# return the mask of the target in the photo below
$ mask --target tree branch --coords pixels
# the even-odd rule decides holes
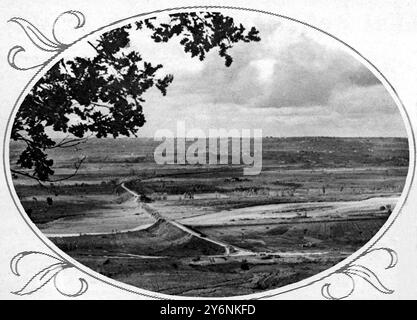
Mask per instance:
[[[88,139],[90,137],[80,138],[75,138],[67,140],[65,140],[69,137],[67,136],[57,144],[53,146],[48,148],[48,149],[63,148],[68,148],[73,147],[82,143],[85,143]]]
[[[47,187],[42,183],[46,182],[53,183],[64,181],[69,179],[73,177],[78,173],[79,169],[86,158],[86,156],[84,156],[84,157],[74,164],[75,168],[75,171],[70,175],[63,178],[52,180],[50,179],[42,180],[35,176],[30,174],[23,171],[12,169],[11,170],[12,173],[17,174],[36,180],[42,187]]]

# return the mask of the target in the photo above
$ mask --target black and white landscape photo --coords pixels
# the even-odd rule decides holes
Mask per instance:
[[[398,205],[407,178],[409,163],[409,146],[404,116],[380,75],[354,51],[331,36],[303,24],[284,18],[255,12],[227,10],[195,11],[163,12],[158,15],[131,19],[83,39],[64,52],[61,59],[46,72],[28,93],[14,118],[10,141],[10,168],[15,191],[27,216],[55,246],[85,266],[107,277],[135,287],[162,294],[195,297],[226,297],[256,294],[299,282],[337,265],[369,242],[385,224]]]

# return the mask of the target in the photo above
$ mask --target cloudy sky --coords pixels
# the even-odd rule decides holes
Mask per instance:
[[[176,41],[161,44],[154,43],[144,31],[131,33],[132,47],[138,50],[147,61],[164,64],[163,73],[173,73],[174,79],[165,98],[156,90],[147,94],[144,109],[147,122],[141,131],[141,136],[153,136],[157,129],[169,129],[175,132],[177,120],[185,121],[186,129],[199,128],[206,132],[212,128],[237,129],[262,129],[264,136],[406,136],[404,125],[394,101],[378,79],[334,40],[316,31],[290,21],[263,15],[233,15],[235,21],[248,27],[255,26],[260,32],[261,42],[238,44],[230,51],[234,61],[231,67],[225,67],[224,60],[215,52],[210,53],[203,62],[191,58]]]

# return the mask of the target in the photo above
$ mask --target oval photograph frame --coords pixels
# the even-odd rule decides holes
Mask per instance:
[[[371,285],[382,293],[391,294],[393,290],[386,288],[382,283],[378,275],[359,263],[361,258],[376,251],[383,251],[390,256],[390,262],[387,268],[391,268],[395,266],[398,257],[393,249],[377,246],[378,241],[382,238],[397,220],[407,199],[414,176],[415,170],[415,137],[409,116],[405,107],[393,86],[377,67],[352,47],[340,39],[317,27],[290,17],[262,10],[227,6],[192,6],[186,7],[171,8],[138,14],[122,19],[101,27],[77,39],[69,45],[60,43],[55,36],[55,23],[64,15],[71,14],[78,19],[76,28],[83,27],[85,18],[81,12],[75,11],[66,11],[58,17],[54,24],[53,32],[55,41],[48,42],[43,38],[41,42],[48,45],[49,51],[53,53],[51,57],[44,62],[31,67],[21,68],[14,62],[17,55],[25,50],[19,46],[11,48],[9,55],[9,64],[16,69],[22,70],[38,69],[35,74],[25,86],[19,95],[8,119],[5,135],[3,139],[3,155],[4,173],[11,196],[23,220],[37,237],[54,255],[29,251],[19,253],[11,262],[12,272],[18,275],[17,265],[23,257],[32,254],[40,254],[47,255],[61,262],[61,269],[55,274],[54,279],[61,270],[72,269],[102,282],[115,288],[146,297],[158,299],[185,298],[181,296],[173,296],[149,291],[110,279],[90,269],[59,249],[38,229],[25,212],[14,189],[10,170],[9,157],[9,148],[11,128],[17,111],[29,91],[36,83],[71,47],[80,42],[126,24],[135,19],[149,17],[165,12],[173,13],[194,10],[228,10],[245,11],[268,15],[300,24],[330,37],[349,50],[355,58],[359,60],[380,79],[400,110],[408,134],[409,152],[409,167],[405,185],[399,201],[391,215],[380,230],[362,247],[350,256],[332,267],[306,279],[276,289],[238,297],[245,298],[258,299],[276,297],[321,282],[321,295],[328,299],[339,299],[348,297],[355,291],[355,277],[368,278]],[[346,293],[339,295],[332,295],[330,277],[337,274],[346,276],[352,287]],[[88,281],[81,278],[81,290],[73,294],[67,294],[54,283],[58,291],[66,296],[78,296],[84,294],[88,287]],[[40,287],[29,291],[16,290],[16,294],[30,294],[40,289]],[[12,18],[21,25],[29,22],[21,18]],[[205,297],[192,297],[200,300]],[[41,49],[46,51],[37,45]]]

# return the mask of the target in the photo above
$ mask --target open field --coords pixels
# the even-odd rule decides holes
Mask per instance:
[[[403,188],[408,170],[408,141],[401,138],[345,138],[302,137],[298,138],[263,138],[263,170],[258,176],[243,176],[241,165],[172,165],[158,166],[153,161],[153,150],[159,143],[149,139],[92,140],[80,146],[78,151],[69,150],[53,155],[56,166],[56,177],[64,177],[72,173],[73,165],[78,155],[85,154],[87,158],[78,174],[69,180],[42,188],[33,180],[15,176],[15,188],[26,211],[37,225],[58,247],[92,269],[112,278],[146,289],[171,294],[207,296],[222,296],[248,294],[278,287],[304,279],[328,268],[339,262],[365,244],[380,229],[394,209]],[[11,162],[13,166],[21,146],[11,143]]]

